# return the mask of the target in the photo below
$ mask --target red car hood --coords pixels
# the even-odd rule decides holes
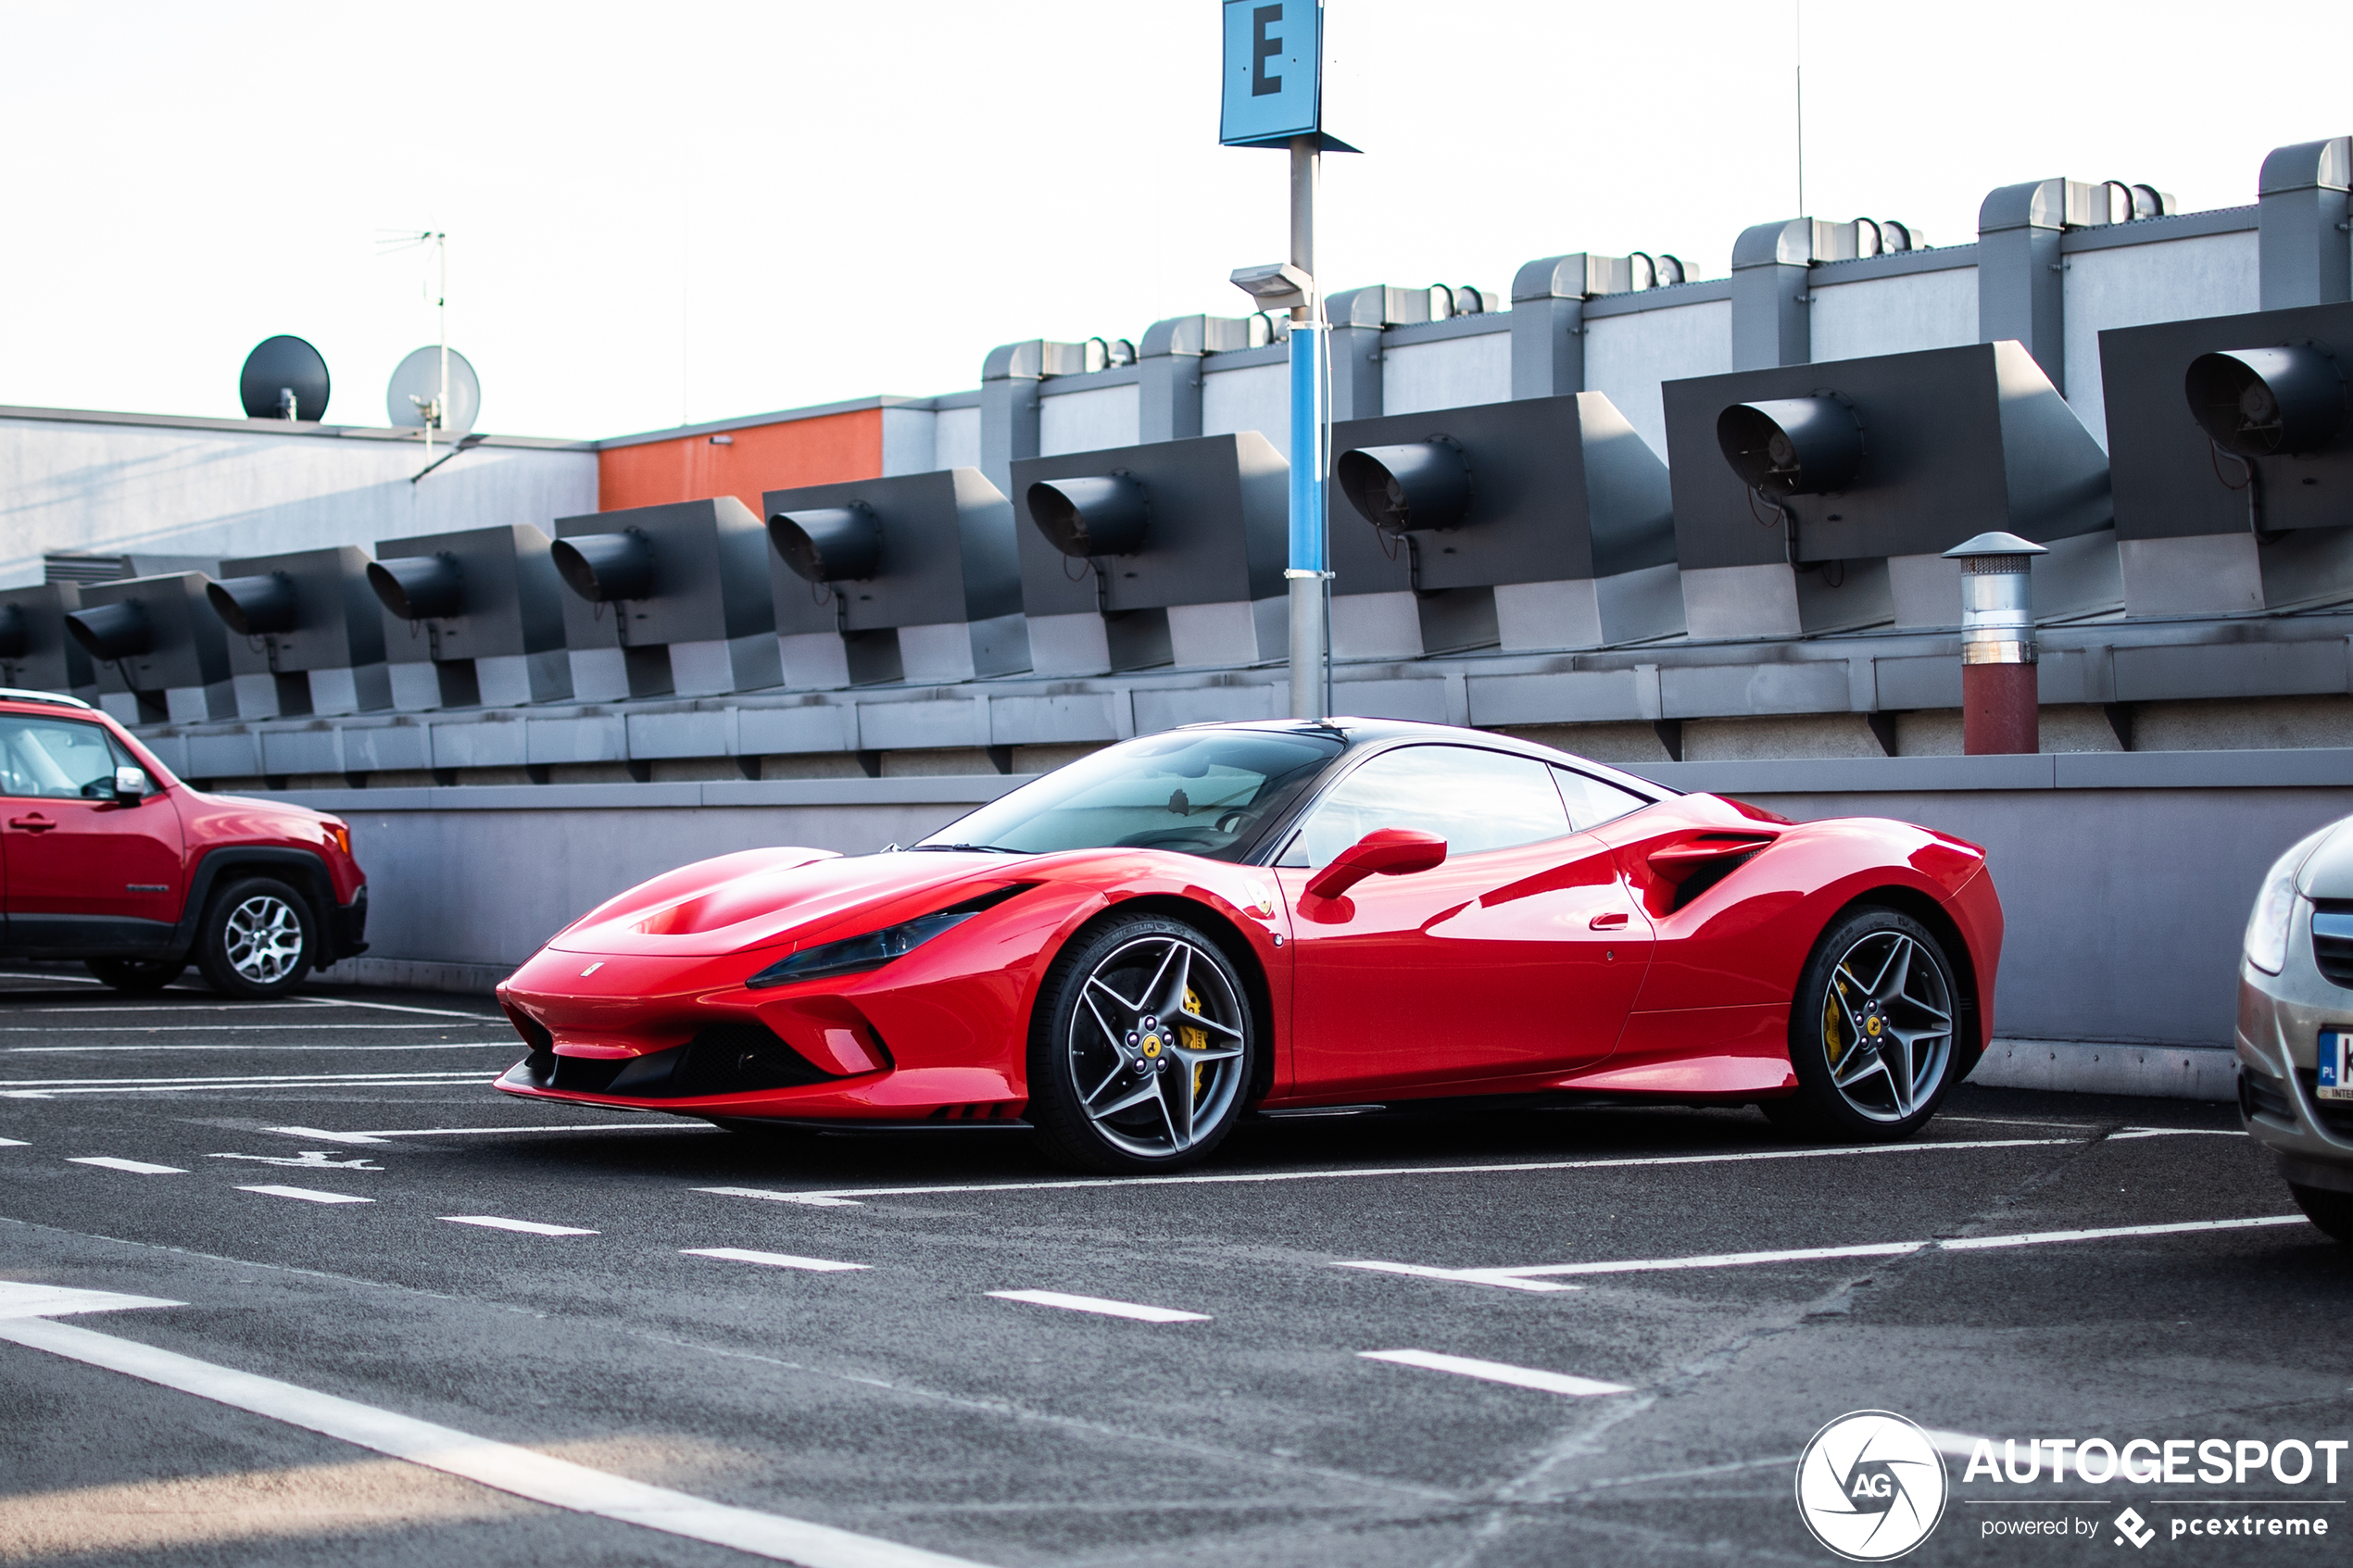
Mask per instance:
[[[861,909],[891,905],[913,895],[968,882],[992,883],[1013,879],[987,875],[1023,862],[1008,856],[946,852],[900,853],[845,858],[833,851],[799,847],[774,847],[739,852],[684,866],[616,897],[567,927],[547,945],[557,951],[602,955],[716,956],[782,945],[804,930],[823,927]]]

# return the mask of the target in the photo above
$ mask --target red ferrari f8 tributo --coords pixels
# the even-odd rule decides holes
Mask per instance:
[[[1252,1112],[1461,1096],[1756,1105],[1806,1136],[1885,1141],[1917,1132],[1987,1045],[2003,919],[1982,849],[1937,832],[1882,819],[1791,822],[1736,801],[1677,792],[1550,749],[1488,733],[1395,721],[1340,720],[1200,725],[1122,742],[1023,785],[910,848],[856,857],[792,847],[751,849],[686,866],[609,900],[560,933],[498,989],[530,1051],[497,1085],[519,1096],[672,1112],[740,1128],[1026,1125],[1063,1162],[1108,1171],[1169,1170],[1202,1159]]]

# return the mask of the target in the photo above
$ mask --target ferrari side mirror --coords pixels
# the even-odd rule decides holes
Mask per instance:
[[[1431,870],[1445,861],[1448,842],[1430,834],[1405,828],[1377,829],[1333,859],[1308,884],[1304,891],[1310,897],[1339,898],[1359,882],[1374,874],[1399,875]]]

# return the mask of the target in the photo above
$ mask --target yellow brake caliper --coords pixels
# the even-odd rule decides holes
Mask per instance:
[[[1205,1029],[1179,1027],[1176,1032],[1179,1042],[1187,1050],[1205,1051],[1207,1047],[1207,1036]],[[1197,994],[1188,986],[1182,1004],[1184,1010],[1189,1014],[1199,1016],[1202,1014],[1202,1005]],[[1202,1066],[1197,1065],[1193,1070],[1193,1093],[1197,1098],[1202,1090]]]
[[[1852,1043],[1842,1040],[1840,1001],[1845,994],[1845,985],[1834,977],[1831,990],[1827,996],[1823,1019],[1823,1029],[1829,1063],[1835,1070]]]

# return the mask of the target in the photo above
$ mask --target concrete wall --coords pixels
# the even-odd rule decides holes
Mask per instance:
[[[1091,387],[1086,390],[1056,395],[1050,393],[1040,398],[1038,433],[1040,457],[1134,445],[1139,441],[1139,387],[1132,381],[1126,384]]]
[[[1837,268],[1825,268],[1809,287],[1812,358],[1825,361],[1969,345],[1980,341],[1976,271],[1973,266],[1839,283],[1829,282],[1823,273],[1835,276]]]
[[[976,404],[969,407],[941,408],[936,416],[934,468],[979,467],[981,463],[980,409]]]
[[[1663,462],[1668,457],[1660,385],[1664,381],[1728,372],[1731,368],[1731,305],[1726,297],[1686,306],[1602,315],[1589,303],[1584,325],[1586,389],[1605,393]]]
[[[2105,447],[2107,439],[2097,335],[2102,330],[2259,310],[2259,236],[2252,229],[2170,242],[2070,250],[2064,259],[2064,330],[2067,400]]]
[[[1648,764],[1638,770],[1675,787],[1733,794],[1800,820],[1838,814],[1896,817],[1957,834],[1986,847],[2009,922],[1995,1020],[2004,1036],[2215,1047],[2229,1042],[2238,938],[2258,881],[2271,859],[2306,832],[2353,810],[2353,750],[2293,753],[2156,754]],[[371,950],[354,975],[396,983],[485,985],[578,913],[637,881],[695,859],[763,844],[804,844],[858,854],[920,836],[1023,781],[985,776],[867,780],[303,792],[285,797],[346,816],[372,884]]]
[[[1205,370],[1202,378],[1202,435],[1217,435],[1255,429],[1289,459],[1289,373],[1287,365],[1275,363],[1222,370]]]
[[[1498,315],[1494,331],[1427,342],[1386,344],[1383,350],[1382,407],[1384,414],[1399,414],[1503,402],[1511,397],[1511,339],[1506,320]]]
[[[0,466],[8,526],[0,551],[0,585],[39,583],[45,553],[145,553],[209,557],[271,554],[502,523],[535,523],[598,509],[599,459],[592,449],[558,443],[485,444],[455,458],[421,484],[409,482],[422,465],[421,445],[385,432],[314,427],[297,434],[266,421],[61,419],[0,415]]]

